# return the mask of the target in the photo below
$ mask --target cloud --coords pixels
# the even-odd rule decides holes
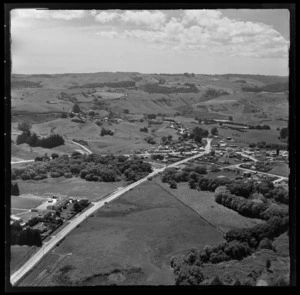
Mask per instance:
[[[288,57],[289,42],[278,32],[269,25],[253,22],[245,22],[224,17],[220,11],[212,10],[187,10],[182,13],[180,18],[171,17],[166,24],[166,15],[147,18],[148,13],[142,13],[137,15],[132,12],[128,12],[120,17],[125,21],[135,22],[137,24],[146,24],[150,25],[156,18],[160,19],[161,23],[156,19],[157,26],[150,29],[139,28],[130,30],[126,29],[123,34],[118,35],[122,38],[138,39],[147,42],[151,42],[169,47],[169,49],[195,52],[196,51],[206,50],[207,54],[218,54],[228,56],[242,56],[262,58],[266,57],[271,58]]]
[[[108,12],[102,11],[104,12],[101,12],[95,16],[95,20],[101,23],[106,23],[114,20],[120,17],[120,15],[118,13],[114,12]]]
[[[102,23],[105,23],[113,21],[120,21],[124,23],[129,23],[140,26],[148,26],[152,28],[153,29],[159,29],[164,24],[166,20],[166,16],[164,12],[158,11],[150,12],[145,10],[141,11],[132,11],[126,10],[128,11],[118,13],[116,12],[107,12],[105,11],[101,12],[95,16],[95,20]]]
[[[61,19],[66,20],[79,19],[84,17],[87,15],[86,11],[82,10],[55,10],[33,9],[13,9],[11,13],[12,20],[17,19],[24,19],[28,18],[39,19]]]

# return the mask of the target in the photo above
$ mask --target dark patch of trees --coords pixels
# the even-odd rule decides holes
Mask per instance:
[[[282,128],[280,131],[280,138],[283,139],[289,138],[288,137],[289,134],[288,133],[288,128]]]
[[[211,130],[211,134],[214,135],[218,135],[218,131],[217,127],[213,127]]]
[[[147,136],[144,140],[148,143],[153,145],[156,144],[156,143],[153,137],[149,136]]]
[[[190,135],[190,138],[194,140],[197,143],[201,143],[203,138],[207,137],[209,133],[208,130],[198,127],[195,127],[192,131]]]
[[[15,183],[11,183],[11,195],[15,196],[19,196],[20,194],[18,184],[16,181]]]
[[[23,230],[19,222],[14,222],[11,226],[11,245],[15,245],[15,244],[19,245],[38,246],[38,247],[42,246],[42,241],[41,236],[39,230],[35,229],[31,229],[30,226]]]
[[[102,128],[101,131],[100,135],[103,136],[108,135],[113,136],[114,134],[114,132],[113,131],[108,129]]]
[[[223,90],[209,89],[208,88],[205,92],[205,95],[204,93],[203,98],[207,98],[211,99],[219,97],[225,95],[229,95],[229,93]]]
[[[249,125],[249,129],[253,129],[264,130],[269,130],[272,128],[268,125],[267,124],[263,125]]]
[[[16,142],[17,145],[25,143],[27,143],[29,146],[34,147],[53,148],[62,145],[64,145],[64,140],[62,136],[58,134],[52,134],[47,137],[43,137],[43,138],[38,137],[36,133],[30,133],[24,132],[18,136]]]
[[[75,113],[80,113],[81,111],[81,110],[78,104],[76,102],[73,106],[72,111]]]

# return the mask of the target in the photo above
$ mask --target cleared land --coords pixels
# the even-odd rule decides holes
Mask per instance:
[[[24,209],[29,209],[34,208],[38,206],[43,202],[46,200],[44,199],[39,197],[33,196],[19,195],[21,196],[11,196],[11,208]],[[21,213],[23,212],[18,212]]]
[[[236,212],[216,203],[215,200],[214,193],[205,191],[201,191],[193,190],[189,188],[187,183],[177,183],[178,189],[171,189],[168,184],[162,183],[159,178],[155,178],[155,182],[157,183],[172,194],[182,202],[197,212],[201,216],[213,224],[213,225],[224,233],[232,229],[245,228],[249,228],[259,224],[263,223],[263,221],[258,219],[253,219],[244,217],[240,215]]]
[[[41,181],[28,180],[24,181],[20,180],[18,182],[19,189],[22,194],[34,194],[38,196],[47,197],[54,195],[66,195],[76,197],[85,197],[92,201],[102,197],[120,187],[126,185],[122,182],[89,182],[83,179],[74,177],[67,179],[63,177],[58,178],[51,178],[45,179]]]
[[[181,251],[196,247],[202,247],[207,244],[213,244],[223,241],[222,235],[192,210],[153,182],[148,182],[127,193],[98,211],[94,216],[87,219],[79,228],[74,231],[55,249],[55,253],[46,256],[33,271],[34,275],[28,275],[20,282],[20,286],[32,285],[63,286],[104,285],[114,284],[121,285],[170,285],[174,284],[173,274],[169,263],[171,256]],[[63,258],[53,271],[53,264],[59,259],[58,255],[62,256],[71,253],[73,254]],[[44,273],[37,278],[37,274],[43,273]]]
[[[290,173],[289,165],[285,163],[279,162],[275,162],[273,167],[269,172],[269,173],[278,175],[288,177]]]

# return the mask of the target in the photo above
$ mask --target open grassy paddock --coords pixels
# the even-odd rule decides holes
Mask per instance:
[[[189,188],[187,183],[177,183],[178,189],[171,189],[168,184],[164,183],[163,184],[159,178],[155,178],[155,182],[157,183],[172,194],[182,202],[191,208],[201,216],[213,224],[213,225],[224,233],[232,229],[245,228],[252,227],[257,224],[263,223],[263,221],[256,219],[247,218],[240,215],[236,212],[216,203],[215,200],[214,193],[213,192],[193,190]]]
[[[61,177],[59,178],[50,178],[42,180],[43,181],[27,180],[26,181],[20,180],[18,181],[19,189],[21,194],[33,194],[38,196],[47,197],[54,195],[66,195],[74,197],[78,197],[87,198],[91,201],[98,199],[115,190],[119,187],[123,187],[125,184],[122,182],[89,182],[85,180],[78,177],[68,178]]]
[[[207,244],[213,244],[223,241],[222,235],[195,212],[183,204],[158,185],[152,182],[148,182],[125,194],[102,208],[84,222],[63,241],[55,250],[56,255],[65,255],[72,252],[72,255],[66,257],[50,275],[46,270],[52,266],[46,265],[50,254],[45,257],[33,271],[40,272],[46,269],[45,274],[38,280],[33,281],[33,277],[27,276],[20,282],[20,287],[27,284],[34,285],[47,281],[47,286],[66,286],[107,285],[111,284],[124,285],[170,285],[174,284],[173,274],[169,264],[171,256],[181,251],[196,247],[202,247]]]

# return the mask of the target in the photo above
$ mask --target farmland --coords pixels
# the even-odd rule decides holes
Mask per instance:
[[[55,270],[49,274],[48,269],[52,267],[47,262],[54,254],[47,255],[37,266],[33,271],[40,274],[44,270],[44,276],[34,280],[32,276],[28,275],[20,282],[19,286],[43,284],[50,286],[78,286],[115,284],[120,285],[165,285],[174,284],[172,272],[169,266],[169,259],[173,254],[192,247],[198,247],[223,241],[222,235],[196,213],[168,193],[155,183],[148,182],[124,195],[101,209],[68,236],[55,250],[56,255],[65,255],[72,252],[72,255],[65,257]]]
[[[92,201],[97,199],[113,191],[119,187],[125,186],[123,182],[89,182],[80,178],[75,178],[75,177],[67,179],[62,177],[60,178],[51,178],[40,181],[30,180],[23,181],[19,179],[18,183],[21,194],[34,194],[45,198],[54,195],[66,195],[76,197],[85,197]],[[17,200],[23,197],[13,197],[13,200]],[[14,201],[17,206],[17,201]]]
[[[201,216],[216,226],[220,230],[224,233],[232,229],[252,227],[257,224],[261,224],[263,221],[256,219],[247,218],[240,215],[236,212],[216,203],[214,193],[205,191],[190,190],[187,183],[179,183],[177,189],[171,189],[168,184],[163,183],[157,178],[154,180],[161,186],[168,191],[182,202],[197,212]]]

